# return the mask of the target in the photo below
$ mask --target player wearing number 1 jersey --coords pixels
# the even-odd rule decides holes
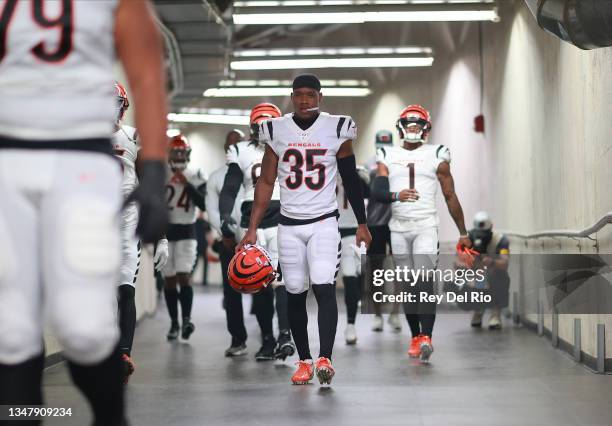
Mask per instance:
[[[116,282],[121,258],[119,213],[123,202],[119,162],[112,155],[111,139],[116,111],[113,77],[117,54],[128,77],[136,106],[136,122],[141,138],[140,183],[128,198],[139,205],[138,234],[145,243],[157,242],[165,229],[167,210],[164,206],[166,103],[162,41],[149,2],[126,0],[91,1],[87,0],[3,0],[0,4],[0,234],[0,406],[39,406],[43,404],[41,385],[45,357],[43,331],[50,330],[59,343],[72,379],[92,408],[92,425],[125,426],[124,391],[121,381],[122,363],[117,347],[118,333],[116,321]],[[40,420],[27,418],[24,424],[39,424]]]
[[[450,172],[450,150],[443,145],[426,144],[432,126],[429,112],[419,105],[410,105],[402,111],[396,125],[403,144],[401,147],[382,147],[377,150],[378,171],[374,184],[374,196],[380,201],[392,203],[392,215],[389,225],[391,233],[391,245],[394,258],[399,265],[418,269],[422,267],[431,269],[436,267],[439,250],[438,235],[438,216],[435,204],[438,184],[440,184],[450,213],[455,222],[460,233],[459,243],[469,247],[471,244],[465,228],[463,211],[455,192],[453,178]],[[414,304],[405,305],[406,317],[412,333],[409,355],[427,362],[433,351],[431,340],[435,319],[435,304]],[[434,282],[423,280],[412,287],[417,293],[421,291],[432,292]]]
[[[255,186],[260,175],[266,144],[260,142],[259,126],[263,121],[281,116],[281,110],[273,104],[263,103],[254,107],[250,113],[251,140],[240,142],[229,147],[227,154],[228,169],[219,199],[219,209],[222,222],[221,230],[224,238],[234,238],[234,233],[231,228],[233,208],[241,185],[245,191],[241,206],[241,233],[244,234],[249,225],[255,192]],[[262,333],[262,346],[255,356],[260,361],[286,358],[295,352],[287,317],[287,294],[281,278],[271,285],[253,296],[255,314]],[[264,247],[269,254],[274,267],[278,267],[278,245],[277,232],[280,216],[280,190],[277,182],[274,187],[270,203],[257,232],[258,244]],[[274,301],[275,297],[279,333],[277,342],[273,334]],[[226,302],[233,304],[241,303],[240,295],[227,298]],[[246,342],[233,342],[232,345],[242,345]]]
[[[169,258],[163,270],[165,281],[164,293],[169,315],[171,320],[171,326],[167,336],[168,341],[177,339],[180,331],[182,339],[188,339],[195,329],[194,325],[191,321],[191,313],[193,301],[193,289],[190,282],[190,275],[197,258],[197,246],[195,226],[197,212],[196,207],[205,210],[205,178],[202,170],[189,167],[191,148],[185,136],[177,135],[169,140],[169,149],[168,180],[166,184],[166,189],[169,217],[169,225],[167,235],[169,243]],[[182,326],[178,321],[178,307],[179,301],[181,306]]]
[[[257,185],[249,227],[238,248],[256,243],[258,227],[265,215],[277,178],[280,186],[281,215],[278,230],[279,260],[288,296],[288,314],[291,331],[300,357],[297,370],[291,379],[294,384],[306,384],[313,378],[315,371],[321,383],[330,383],[334,374],[331,359],[338,318],[335,289],[335,282],[339,265],[341,246],[338,228],[338,206],[336,200],[336,176],[340,173],[347,189],[347,196],[357,218],[356,246],[363,242],[369,245],[371,237],[367,228],[364,202],[352,147],[353,140],[356,136],[356,124],[350,117],[332,115],[318,111],[322,96],[320,82],[315,75],[304,74],[294,78],[291,99],[295,113],[262,122],[259,128],[260,139],[267,144]],[[310,282],[319,307],[318,316],[320,354],[314,365],[310,352],[307,328],[308,316],[305,304]]]

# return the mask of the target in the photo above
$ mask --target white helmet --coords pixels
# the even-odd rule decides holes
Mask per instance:
[[[485,211],[481,211],[476,213],[474,217],[473,222],[474,229],[490,231],[492,228],[492,223],[489,214]]]

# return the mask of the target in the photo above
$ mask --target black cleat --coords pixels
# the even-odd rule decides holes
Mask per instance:
[[[179,326],[178,322],[172,322],[171,327],[167,334],[167,340],[175,340],[178,338],[180,326]]]
[[[273,360],[275,359],[275,355],[276,341],[272,335],[264,336],[262,345],[258,352],[254,355],[257,361],[262,361]]]
[[[185,340],[188,340],[190,336],[195,330],[195,326],[190,320],[190,318],[184,318],[183,321],[181,337]]]
[[[291,338],[291,334],[289,330],[284,330],[279,333],[279,335],[275,353],[275,358],[284,361],[288,357],[292,356],[295,352],[295,346]]]
[[[232,342],[232,344],[229,348],[225,350],[225,356],[228,357],[236,357],[243,356],[247,354],[247,351],[245,343],[242,343]]]

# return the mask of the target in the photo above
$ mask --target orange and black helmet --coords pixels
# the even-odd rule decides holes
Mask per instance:
[[[276,105],[269,103],[262,103],[257,105],[251,110],[250,117],[250,126],[251,136],[252,140],[258,140],[259,128],[259,124],[264,121],[272,118],[276,118],[281,117],[282,113],[280,109]]]
[[[180,134],[173,137],[169,138],[168,153],[169,163],[173,169],[185,169],[190,160],[191,147],[187,139],[184,135]]]
[[[264,248],[256,245],[246,246],[234,255],[229,264],[228,269],[228,279],[231,286],[234,290],[244,294],[251,294],[258,293],[270,284],[276,279],[276,274],[270,257]]]

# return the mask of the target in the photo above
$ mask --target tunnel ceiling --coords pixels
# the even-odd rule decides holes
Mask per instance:
[[[211,106],[210,98],[203,98],[202,94],[207,89],[216,87],[221,80],[234,78],[239,79],[290,79],[301,70],[263,71],[229,71],[229,61],[233,52],[241,49],[258,48],[338,47],[396,46],[425,46],[434,48],[434,57],[451,51],[460,43],[470,22],[386,22],[359,24],[339,24],[317,25],[307,24],[285,25],[234,25],[231,14],[235,10],[231,6],[222,13],[213,1],[199,0],[154,0],[155,5],[166,44],[167,55],[166,59],[172,97],[172,109],[177,110],[182,107],[201,106]],[[384,84],[399,72],[397,68],[375,68],[356,69],[331,69],[318,72],[322,79],[365,79],[373,85]],[[465,0],[431,0],[439,7],[456,7],[455,3]],[[224,106],[236,102],[226,99],[216,98],[215,104]],[[222,0],[216,0],[223,7]],[[414,0],[405,0],[408,4]]]

